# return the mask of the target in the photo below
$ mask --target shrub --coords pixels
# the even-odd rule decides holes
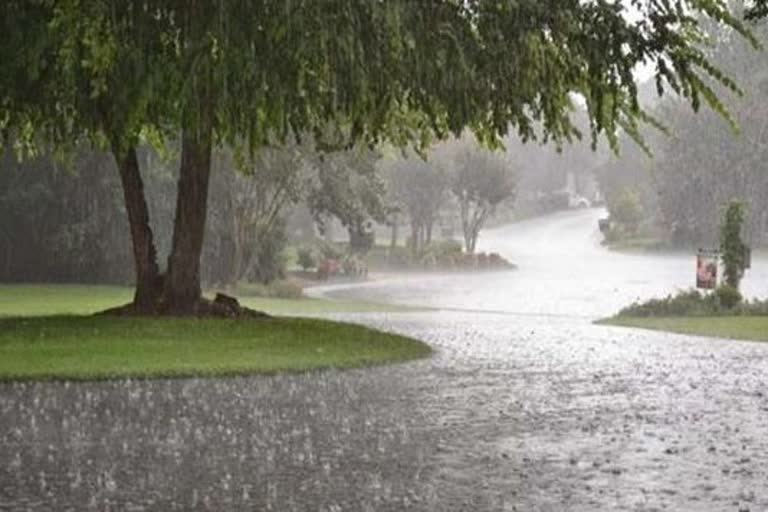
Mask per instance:
[[[670,295],[661,299],[651,299],[642,303],[637,302],[623,309],[619,312],[619,316],[647,317],[658,316],[700,316],[718,313],[717,301],[714,299],[714,295],[704,296],[697,290],[680,291],[677,295]]]
[[[720,239],[720,247],[724,268],[724,279],[726,284],[737,292],[745,267],[745,251],[746,247],[741,237],[741,231],[745,215],[743,202],[738,201],[731,201],[726,208],[721,228]]]
[[[425,247],[424,252],[421,258],[421,264],[426,266],[449,267],[453,266],[456,260],[460,258],[463,250],[462,244],[455,240],[450,239],[433,242]]]
[[[343,258],[344,252],[331,242],[322,241],[318,245],[318,249],[321,255],[322,259],[327,260],[339,260]]]
[[[289,280],[277,280],[269,285],[269,296],[274,298],[287,299],[297,299],[303,297],[303,291],[301,286],[294,282]]]
[[[763,300],[753,299],[755,300],[742,302],[739,307],[740,312],[745,315],[762,316],[768,316],[768,299]]]
[[[441,240],[442,241],[433,242],[429,247],[434,251],[439,254],[448,254],[452,255],[463,252],[463,247],[460,241],[451,239]]]
[[[499,254],[494,252],[488,255],[488,262],[490,267],[493,268],[503,269],[504,268],[515,268],[515,265],[503,257]]]
[[[727,285],[721,285],[713,293],[705,295],[697,290],[682,291],[675,295],[670,295],[661,299],[652,299],[641,303],[637,302],[621,310],[618,316],[642,317],[697,316],[726,315],[768,315],[768,300],[743,301],[741,293],[736,289]]]
[[[307,271],[312,268],[316,267],[317,263],[315,258],[314,253],[310,248],[299,248],[297,255],[297,261],[299,266],[305,271]]]
[[[345,275],[353,277],[359,277],[367,275],[367,266],[359,257],[352,255],[344,259],[342,263],[342,268]]]
[[[623,236],[620,228],[616,224],[609,229],[603,233],[604,239],[605,242],[610,244],[618,242],[622,239]]]
[[[730,311],[742,302],[742,296],[738,289],[732,286],[726,284],[718,287],[714,292],[714,296],[719,306]]]
[[[617,222],[625,226],[627,230],[631,235],[638,231],[639,226],[643,219],[643,212],[640,200],[638,194],[629,188],[623,190],[619,197],[610,207],[611,218]]]
[[[334,259],[324,259],[318,263],[317,270],[317,278],[324,280],[341,273],[341,265],[338,260]]]
[[[351,253],[359,255],[365,255],[372,249],[375,243],[375,233],[372,231],[362,230],[358,231],[356,230],[351,230],[349,234],[350,239],[349,248]]]

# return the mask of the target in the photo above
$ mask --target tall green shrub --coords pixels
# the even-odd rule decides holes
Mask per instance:
[[[644,214],[639,196],[633,189],[625,188],[615,202],[609,206],[611,217],[623,226],[629,234],[635,234],[638,230],[644,216]]]
[[[720,247],[724,268],[724,279],[726,284],[738,290],[745,266],[745,258],[746,246],[741,237],[741,232],[745,217],[745,208],[743,203],[737,200],[733,200],[727,205],[721,226],[720,239]]]

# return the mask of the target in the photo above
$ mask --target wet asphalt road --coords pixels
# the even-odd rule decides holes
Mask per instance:
[[[609,254],[594,243],[593,220],[600,213],[586,210],[490,231],[482,242],[499,248],[522,265],[518,272],[464,276],[437,276],[371,284],[343,292],[349,295],[447,307],[451,310],[423,313],[347,315],[339,317],[417,336],[437,348],[430,360],[370,370],[214,380],[185,380],[66,384],[34,383],[0,385],[0,510],[309,510],[328,511],[409,510],[570,511],[619,510],[768,511],[768,347],[761,344],[698,338],[591,325],[592,318],[611,313],[628,300],[686,285],[689,256],[646,257]],[[764,280],[766,262],[758,259],[745,287],[756,294]]]

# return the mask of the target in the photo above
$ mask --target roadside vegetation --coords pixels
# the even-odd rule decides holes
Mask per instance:
[[[741,281],[748,266],[749,250],[742,238],[742,229],[746,219],[745,204],[733,199],[723,209],[720,230],[719,254],[723,270],[722,283],[710,292],[702,292],[696,289],[681,291],[663,298],[637,302],[623,309],[614,317],[601,321],[606,324],[730,338],[768,340],[768,300],[744,300],[739,288]],[[698,286],[714,286],[717,276],[705,274],[697,277]]]
[[[616,194],[609,194],[607,205],[609,213],[609,217],[600,222],[600,227],[604,238],[602,244],[614,250],[627,251],[638,251],[661,250],[670,248],[670,244],[663,237],[655,227],[652,220],[648,215],[640,196],[636,190],[626,187]]]
[[[692,113],[682,102],[656,97],[652,81],[640,87],[640,95],[648,100],[653,115],[667,126],[669,134],[648,130],[644,132],[652,155],[635,145],[623,144],[620,156],[611,155],[595,171],[607,204],[613,228],[606,235],[606,245],[613,248],[687,249],[714,248],[718,240],[719,206],[736,197],[741,199],[751,214],[744,224],[752,245],[756,247],[768,245],[768,175],[761,164],[768,158],[768,144],[763,136],[768,119],[766,77],[768,61],[761,52],[755,52],[749,43],[738,39],[724,38],[718,28],[712,26],[708,29],[710,41],[718,41],[711,49],[711,61],[738,82],[746,93],[741,97],[722,97],[738,129],[738,137],[729,121],[711,112]],[[768,41],[768,25],[761,23],[753,26],[754,34],[764,47]]]
[[[479,252],[469,253],[463,250],[461,243],[455,240],[445,239],[430,242],[416,254],[411,248],[398,245],[373,245],[364,255],[349,256],[347,243],[325,244],[314,248],[304,247],[298,251],[302,256],[303,270],[301,274],[293,274],[314,282],[330,278],[366,278],[369,271],[389,272],[416,271],[465,272],[491,270],[509,270],[517,268],[514,264],[496,252]]]
[[[697,290],[688,290],[679,292],[660,299],[651,299],[647,301],[635,303],[621,310],[616,317],[621,318],[678,317],[727,316],[768,316],[768,300],[761,300],[743,301],[739,291],[729,286],[725,285],[718,288],[713,292],[705,294]]]

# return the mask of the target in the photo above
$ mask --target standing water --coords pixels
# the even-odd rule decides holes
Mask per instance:
[[[602,237],[598,230],[598,219],[607,215],[603,209],[588,209],[558,213],[481,232],[478,251],[498,252],[519,266],[519,270],[498,273],[450,274],[384,280],[349,289],[320,290],[335,295],[442,308],[517,314],[561,315],[594,319],[615,314],[618,310],[634,301],[663,296],[695,286],[695,253],[682,251],[665,253],[612,251],[599,244]],[[746,296],[768,296],[768,258],[756,257],[742,284]]]

